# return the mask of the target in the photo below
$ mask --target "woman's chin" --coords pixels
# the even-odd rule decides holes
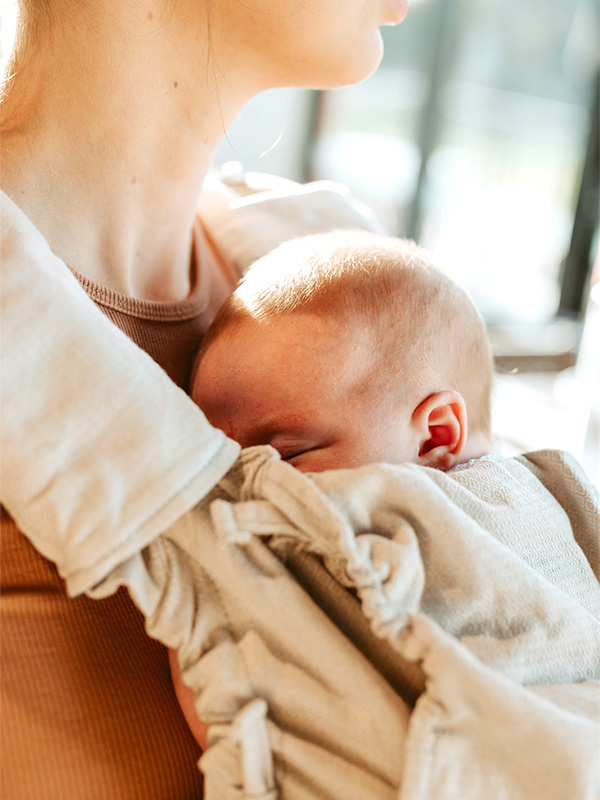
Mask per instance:
[[[361,82],[374,73],[380,65],[383,55],[383,42],[379,28],[375,28],[369,36],[361,39],[355,47],[348,44],[339,52],[334,46],[328,50],[323,49],[317,53],[313,51],[305,54],[299,59],[290,59],[286,65],[286,69],[282,70],[280,61],[274,65],[272,61],[263,73],[263,78],[259,90],[281,87],[290,87],[323,90],[346,86]]]
[[[330,69],[322,69],[318,82],[310,88],[321,89],[328,89],[350,85],[358,83],[369,77],[376,71],[380,64],[383,56],[383,42],[379,30],[377,30],[370,47],[364,47],[362,51],[354,51],[352,61],[348,60],[347,56],[339,61],[336,65],[330,64]]]

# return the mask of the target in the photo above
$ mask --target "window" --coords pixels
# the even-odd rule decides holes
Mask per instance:
[[[547,323],[555,318],[560,306],[565,261],[570,248],[588,141],[592,126],[597,64],[598,12],[594,0],[526,0],[416,0],[404,25],[383,31],[387,46],[381,69],[357,87],[323,93],[316,98],[317,122],[310,164],[311,177],[330,177],[347,183],[377,211],[389,230],[412,237],[436,254],[440,265],[468,288],[490,325]],[[563,303],[560,311],[576,317],[581,309],[584,288],[580,279],[578,295]],[[592,230],[578,258],[585,260],[584,274],[589,272]]]

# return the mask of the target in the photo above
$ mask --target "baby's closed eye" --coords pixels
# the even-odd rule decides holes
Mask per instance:
[[[317,446],[304,443],[288,444],[277,443],[276,441],[269,441],[268,443],[278,451],[282,459],[291,463],[296,458],[312,450],[316,449]]]
[[[300,468],[308,459],[312,460],[313,455],[320,451],[327,446],[327,442],[320,437],[314,436],[301,437],[295,436],[292,437],[288,434],[277,434],[268,438],[266,442],[275,448],[279,453],[282,459],[296,467]]]

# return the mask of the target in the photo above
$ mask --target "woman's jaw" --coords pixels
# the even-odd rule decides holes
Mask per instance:
[[[211,29],[214,47],[213,52],[219,71],[238,85],[245,85],[250,95],[272,88],[289,87],[325,89],[354,84],[366,78],[378,68],[383,54],[383,45],[380,33],[381,26],[400,24],[408,11],[408,0],[287,0],[252,0],[246,4],[225,0],[211,6]]]

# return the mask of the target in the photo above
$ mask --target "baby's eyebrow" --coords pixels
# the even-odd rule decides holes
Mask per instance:
[[[302,435],[313,428],[313,422],[309,419],[297,414],[293,415],[279,414],[273,415],[259,420],[253,428],[256,435],[272,437],[276,435]]]

